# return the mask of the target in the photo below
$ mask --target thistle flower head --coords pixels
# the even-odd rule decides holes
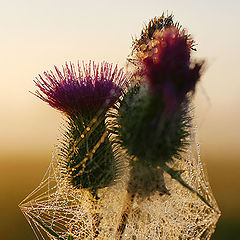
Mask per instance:
[[[125,83],[126,77],[122,70],[118,70],[117,66],[113,67],[114,66],[103,61],[100,65],[90,61],[88,65],[83,63],[82,68],[79,63],[76,68],[73,63],[67,64],[66,62],[62,72],[55,66],[56,73],[50,72],[44,72],[43,76],[39,75],[39,79],[34,82],[39,89],[34,94],[54,108],[63,112],[68,115],[83,115],[94,114],[101,110],[108,109],[111,105],[115,103],[118,98],[121,94]]]
[[[143,71],[149,85],[150,90],[153,94],[161,96],[167,110],[170,111],[174,111],[183,101],[188,92],[194,92],[196,84],[200,77],[200,73],[203,63],[192,63],[190,59],[190,54],[193,42],[186,33],[185,31],[181,31],[175,27],[168,27],[168,28],[155,32],[153,40],[147,44],[152,48],[144,55],[139,55],[139,58],[143,65]]]
[[[161,16],[162,17],[155,17],[153,18],[146,24],[141,32],[139,39],[136,38],[133,42],[132,44],[133,52],[136,51],[136,52],[144,50],[144,51],[147,50],[147,43],[152,39],[155,32],[156,31],[173,26],[178,26],[179,28],[181,27],[178,22],[174,23],[173,19],[173,15],[168,15],[163,13]]]

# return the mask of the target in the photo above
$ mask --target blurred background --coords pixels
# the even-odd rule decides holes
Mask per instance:
[[[52,70],[54,65],[61,67],[65,61],[94,60],[98,62],[105,60],[109,62],[116,63],[121,67],[125,66],[127,57],[130,51],[132,37],[138,36],[144,24],[154,16],[160,16],[164,10],[174,14],[176,19],[190,32],[198,44],[198,51],[193,55],[197,58],[205,58],[207,62],[207,69],[198,88],[197,94],[195,98],[196,106],[196,120],[198,124],[198,139],[201,145],[201,158],[206,162],[211,186],[222,213],[220,220],[213,238],[218,240],[225,239],[238,240],[240,235],[240,153],[239,149],[240,135],[240,75],[239,71],[240,47],[240,17],[239,13],[240,1],[236,0],[181,0],[164,1],[160,0],[106,0],[96,1],[70,0],[66,1],[58,0],[43,0],[39,1],[25,0],[14,0],[10,1],[0,0],[0,79],[1,83],[0,96],[0,167],[0,238],[6,240],[30,240],[35,239],[30,227],[19,209],[18,205],[40,182],[51,160],[51,154],[57,141],[58,130],[61,119],[60,114],[35,97],[28,91],[35,91],[33,80],[45,70]]]

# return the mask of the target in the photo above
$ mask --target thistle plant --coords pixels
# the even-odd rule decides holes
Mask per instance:
[[[63,73],[55,66],[56,73],[50,72],[44,72],[44,77],[40,76],[35,82],[39,90],[34,94],[54,108],[64,113],[68,119],[66,130],[63,139],[60,153],[64,160],[62,164],[63,170],[71,185],[76,189],[84,188],[89,190],[95,197],[99,188],[103,188],[108,186],[115,180],[118,171],[117,164],[108,136],[109,134],[105,124],[105,115],[107,111],[117,100],[121,94],[125,83],[126,78],[122,70],[118,70],[116,66],[113,70],[113,65],[104,62],[100,65],[90,62],[82,67],[78,63],[77,71],[72,63],[63,66]]]
[[[181,170],[172,169],[168,164],[173,162],[178,159],[181,160],[181,156],[188,146],[191,123],[191,118],[189,112],[189,103],[195,91],[195,87],[200,78],[203,65],[203,61],[198,61],[194,62],[190,58],[191,49],[194,42],[185,31],[173,26],[169,18],[162,21],[164,24],[160,25],[161,31],[156,28],[155,32],[152,32],[152,24],[156,19],[150,22],[147,32],[151,34],[151,38],[147,40],[144,34],[140,40],[133,42],[134,50],[140,50],[136,54],[136,60],[138,68],[137,74],[140,81],[127,91],[121,101],[118,110],[119,115],[117,117],[119,125],[118,133],[120,141],[127,150],[132,159],[130,163],[131,166],[127,200],[122,213],[116,233],[116,238],[121,240],[127,221],[127,217],[131,209],[136,194],[146,198],[157,191],[161,194],[170,194],[164,183],[163,171],[167,172],[171,177],[175,179],[181,184],[200,197],[207,205],[211,206],[205,198],[197,192],[182,179],[181,175],[183,171]],[[142,44],[140,48],[135,47]],[[144,43],[145,48],[142,47]]]

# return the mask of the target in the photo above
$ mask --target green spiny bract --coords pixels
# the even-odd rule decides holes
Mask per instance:
[[[164,111],[164,103],[160,97],[153,96],[149,96],[145,87],[143,86],[138,86],[126,93],[122,101],[119,110],[119,123],[122,128],[119,128],[120,138],[124,146],[127,147],[129,153],[136,156],[140,161],[147,165],[150,165],[155,167],[159,165],[159,162],[171,162],[175,158],[179,158],[181,151],[183,151],[187,143],[186,139],[189,135],[190,118],[187,113],[187,102],[183,103],[177,112],[170,114]]]
[[[104,119],[99,122],[95,122],[93,126],[89,128],[89,125],[94,118],[82,119],[77,117],[73,118],[69,118],[68,125],[63,145],[61,151],[65,159],[63,166],[65,173],[67,173],[68,179],[72,186],[77,189],[82,188],[88,189],[95,195],[98,189],[106,187],[113,183],[117,172],[117,168],[111,144],[108,137],[108,132],[105,125]]]
[[[131,163],[132,168],[130,174],[129,191],[132,192],[135,186],[138,193],[146,194],[152,192],[150,191],[158,190],[163,193],[167,193],[164,183],[162,173],[157,167],[181,158],[181,154],[185,149],[188,143],[187,139],[189,135],[190,119],[188,112],[188,103],[186,102],[182,103],[178,111],[171,114],[164,111],[164,101],[159,97],[149,95],[145,86],[141,85],[142,86],[135,86],[128,91],[120,102],[118,119],[119,127],[118,131],[120,140],[123,146],[127,149],[129,154],[133,157]],[[156,186],[155,189],[150,190],[149,186]],[[156,173],[156,176],[151,176]]]

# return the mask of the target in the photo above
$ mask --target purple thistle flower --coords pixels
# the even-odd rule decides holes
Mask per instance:
[[[74,64],[70,63],[68,66],[67,62],[63,68],[63,73],[55,66],[55,75],[52,71],[48,72],[44,72],[43,77],[40,74],[38,80],[34,81],[39,90],[36,90],[35,95],[47,103],[54,108],[63,112],[68,115],[89,115],[95,114],[100,110],[106,110],[115,103],[121,94],[126,82],[126,77],[124,74],[122,69],[118,70],[117,65],[113,70],[113,65],[103,62],[100,65],[90,61],[88,65],[83,63],[83,68],[78,63],[76,71]]]
[[[151,52],[142,58],[143,69],[149,86],[152,93],[161,96],[168,112],[173,112],[182,103],[185,98],[187,93],[190,92],[194,93],[196,84],[200,78],[200,71],[202,68],[203,62],[199,63],[192,63],[190,60],[190,53],[193,42],[184,31],[180,31],[175,27],[169,27],[155,33],[153,41],[149,43],[153,45]]]

